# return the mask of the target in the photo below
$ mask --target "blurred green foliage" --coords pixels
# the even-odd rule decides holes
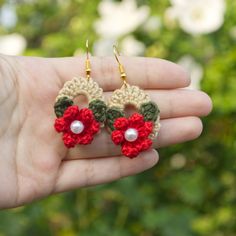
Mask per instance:
[[[175,61],[185,54],[191,55],[204,69],[204,77],[201,84],[202,89],[211,95],[214,103],[214,109],[211,115],[204,119],[204,132],[198,140],[160,150],[161,159],[158,165],[151,170],[137,176],[127,178],[113,183],[54,196],[28,206],[0,212],[0,236],[28,235],[91,236],[107,235],[118,236],[122,235],[161,236],[236,236],[236,228],[236,124],[236,37],[230,34],[231,27],[236,26],[236,0],[228,0],[224,25],[217,32],[206,35],[193,37],[185,33],[178,27],[168,28],[164,25],[156,31],[144,32],[141,27],[132,34],[146,45],[146,56],[160,57]],[[16,6],[18,22],[14,28],[6,29],[0,26],[0,34],[7,34],[13,32],[20,32],[27,40],[28,45],[24,55],[45,56],[72,56],[77,48],[83,53],[85,41],[88,37],[92,43],[96,41],[97,36],[94,32],[93,23],[98,17],[97,6],[100,1],[94,0],[88,1],[84,0],[56,1],[39,0],[37,1],[11,1]],[[163,13],[169,5],[169,0],[139,0],[138,5],[146,4],[150,6],[151,14],[163,17]],[[180,165],[172,165],[175,160],[183,163]]]

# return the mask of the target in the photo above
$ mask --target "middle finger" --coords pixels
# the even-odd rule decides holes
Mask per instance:
[[[211,101],[209,97],[206,93],[199,91],[195,90],[181,89],[177,89],[173,90],[144,90],[150,96],[151,100],[157,104],[160,110],[161,119],[173,118],[187,116],[199,116],[199,117],[207,115],[210,111],[212,106]],[[105,92],[106,100],[113,94],[110,92]]]

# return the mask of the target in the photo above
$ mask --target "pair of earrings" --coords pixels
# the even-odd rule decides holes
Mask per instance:
[[[79,144],[84,145],[90,144],[93,140],[94,135],[96,135],[102,127],[106,126],[111,134],[111,139],[115,145],[120,145],[122,154],[130,158],[134,158],[141,152],[149,149],[152,145],[152,141],[158,134],[160,127],[160,112],[155,102],[151,101],[150,97],[142,90],[139,87],[128,84],[126,74],[123,66],[118,59],[119,53],[115,45],[113,47],[115,56],[123,83],[120,89],[115,90],[109,100],[106,102],[103,95],[103,89],[90,77],[91,71],[88,49],[88,40],[86,43],[87,54],[86,63],[86,78],[82,77],[76,77],[65,83],[63,87],[59,92],[54,106],[54,110],[57,117],[54,124],[55,130],[60,133],[63,133],[62,140],[67,148],[72,148]],[[88,101],[88,108],[80,108],[74,104],[74,100],[78,95],[83,95],[87,97]],[[138,110],[129,117],[125,117],[125,109],[127,105],[132,105]]]

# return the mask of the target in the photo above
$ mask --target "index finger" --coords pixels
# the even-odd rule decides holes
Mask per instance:
[[[120,60],[124,67],[127,77],[127,82],[132,85],[136,85],[144,89],[169,89],[180,88],[188,86],[190,82],[189,74],[180,66],[172,62],[165,60],[156,58],[134,57],[120,57]],[[118,64],[114,57],[91,57],[91,77],[106,91],[112,91],[118,88],[122,85],[118,68]],[[85,57],[70,57],[68,58],[61,58],[47,59],[51,62],[64,83],[65,82],[76,76],[85,76]]]

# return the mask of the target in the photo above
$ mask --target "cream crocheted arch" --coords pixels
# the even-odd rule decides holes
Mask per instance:
[[[79,95],[85,95],[88,99],[89,103],[90,102],[93,100],[99,99],[104,101],[103,91],[101,87],[91,78],[87,79],[88,78],[78,77],[80,78],[75,77],[71,80],[66,82],[56,98],[56,100],[57,102],[60,98],[67,97],[72,100]]]

